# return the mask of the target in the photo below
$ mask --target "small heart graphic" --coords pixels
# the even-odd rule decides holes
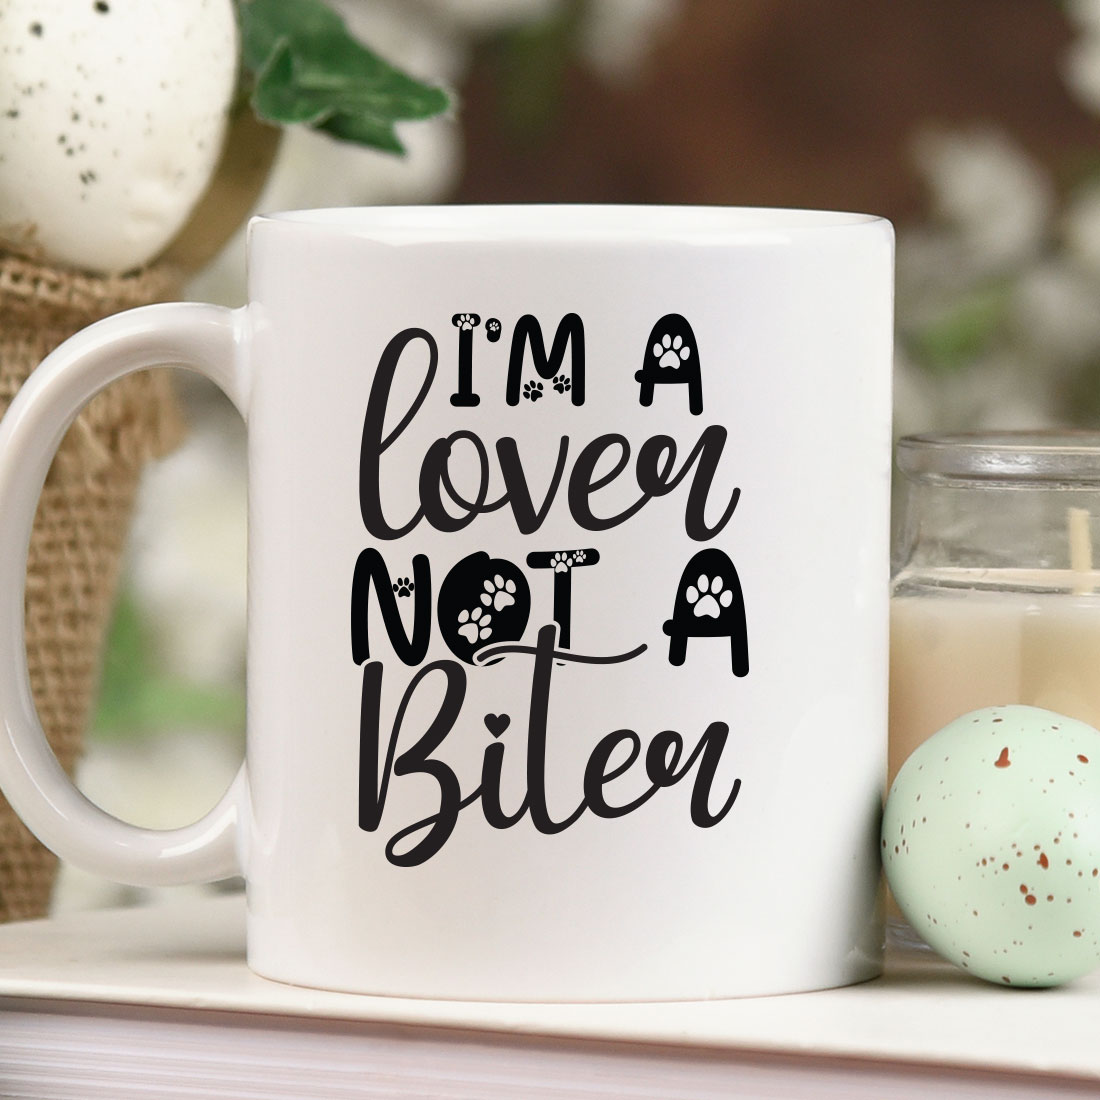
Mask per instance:
[[[486,714],[483,719],[486,727],[495,738],[499,738],[506,730],[510,724],[510,715],[506,714]]]

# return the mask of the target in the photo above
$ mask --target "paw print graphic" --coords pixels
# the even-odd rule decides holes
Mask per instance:
[[[551,567],[555,573],[564,572],[569,571],[573,564],[573,556],[567,552],[555,552],[551,559]]]
[[[690,358],[691,348],[689,344],[685,343],[682,335],[678,334],[673,338],[666,332],[659,340],[655,340],[651,350],[652,354],[658,361],[658,367],[669,369],[675,369]]]
[[[577,550],[572,553],[572,560],[574,564],[582,564],[586,559],[586,554],[584,550]]]
[[[478,323],[477,316],[469,313],[462,313],[457,315],[454,320],[454,324],[462,331],[468,331],[473,329]]]
[[[487,339],[491,342],[496,342],[500,339],[501,331],[501,324],[499,320],[495,318],[489,318],[486,323],[485,328]]]
[[[484,591],[480,596],[480,602],[486,607],[498,612],[504,608],[514,604],[517,587],[514,580],[510,579],[506,581],[499,573],[484,581]]]
[[[458,616],[458,633],[471,645],[489,638],[493,632],[490,626],[492,616],[480,607],[476,607],[472,610],[462,610]]]
[[[693,615],[698,618],[707,617],[719,619],[721,609],[729,607],[732,602],[732,592],[728,589],[724,589],[724,583],[721,576],[709,578],[705,575],[700,575],[696,584],[688,586],[684,595],[689,605],[693,605]]]
[[[399,577],[391,587],[398,597],[408,597],[415,590],[415,583],[408,577]]]
[[[556,392],[563,394],[571,390],[572,386],[570,378],[563,374],[559,374],[553,380],[553,387]]]
[[[543,392],[544,388],[541,382],[529,382],[524,384],[523,389],[523,396],[533,402],[537,401],[544,396]]]

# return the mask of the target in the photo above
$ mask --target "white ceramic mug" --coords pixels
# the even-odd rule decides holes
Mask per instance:
[[[885,220],[850,214],[708,208],[462,207],[329,210],[256,218],[250,230],[250,305],[237,311],[197,303],[144,307],[95,324],[51,354],[20,393],[0,427],[0,719],[0,781],[15,809],[48,846],[84,868],[131,883],[178,883],[243,873],[248,885],[248,961],[259,974],[300,984],[377,994],[527,1000],[671,1000],[806,990],[864,980],[880,969],[877,827],[884,770],[893,234]],[[121,823],[84,800],[55,763],[37,722],[22,654],[23,568],[36,500],[59,438],[84,401],[127,371],[163,364],[187,364],[220,384],[248,421],[250,480],[247,762],[223,800],[195,826],[161,833]]]

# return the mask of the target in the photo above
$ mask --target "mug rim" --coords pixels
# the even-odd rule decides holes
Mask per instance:
[[[260,226],[286,226],[301,230],[322,230],[386,241],[438,241],[442,240],[501,241],[537,240],[628,243],[635,241],[686,241],[694,243],[735,240],[777,239],[823,233],[834,234],[874,227],[892,227],[886,218],[871,214],[811,209],[680,204],[670,205],[559,203],[514,203],[510,204],[432,204],[317,208],[259,213],[249,220],[250,233]]]

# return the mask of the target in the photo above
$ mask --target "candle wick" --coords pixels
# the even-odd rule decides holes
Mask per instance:
[[[1073,594],[1087,594],[1095,590],[1091,581],[1093,562],[1092,542],[1089,523],[1090,517],[1087,509],[1071,507],[1067,509],[1067,520],[1071,570],[1076,576],[1073,590]]]

